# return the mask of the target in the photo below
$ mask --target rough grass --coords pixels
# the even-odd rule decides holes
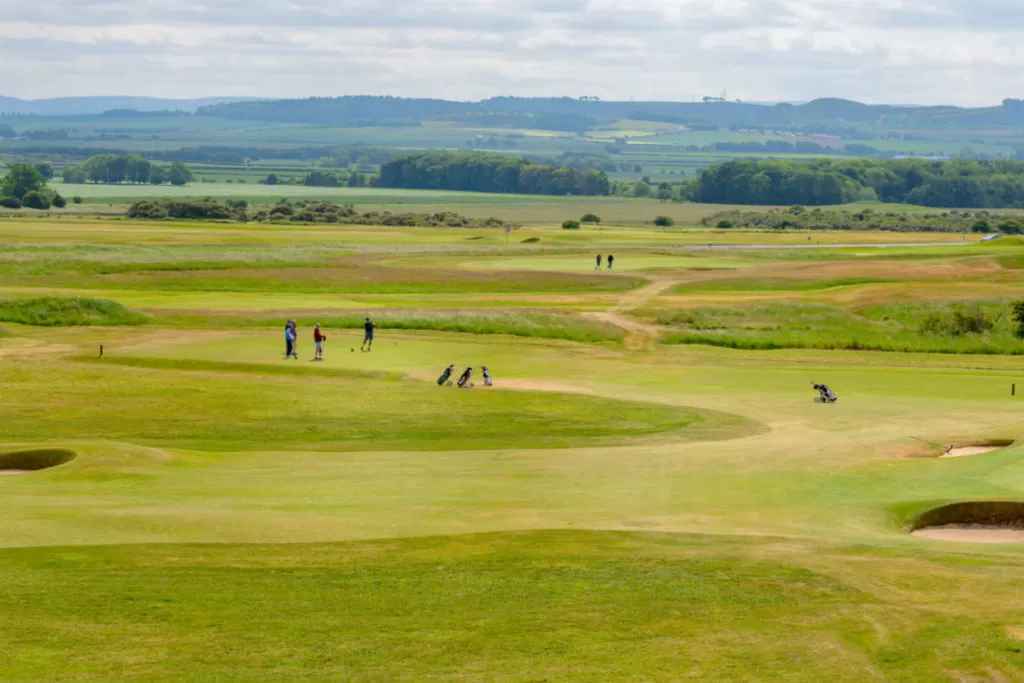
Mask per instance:
[[[372,317],[379,330],[427,330],[484,335],[507,335],[520,337],[563,340],[587,343],[615,342],[624,339],[625,331],[616,325],[569,313],[522,310],[494,310],[483,309],[474,311],[385,310],[373,313]],[[179,327],[198,326],[213,328],[276,327],[281,323],[282,315],[216,314],[178,312],[154,313],[154,321]],[[362,313],[345,313],[336,311],[307,312],[302,316],[306,322],[319,322],[324,329],[362,329],[366,315]]]
[[[44,297],[28,299],[0,300],[0,321],[30,325],[56,327],[83,326],[127,326],[144,324],[147,320],[146,316],[127,309],[119,303],[110,300],[73,297]]]
[[[1017,337],[1005,302],[980,302],[973,305],[992,326],[987,332],[962,333],[953,325],[944,328],[942,322],[969,308],[960,303],[916,304],[890,304],[853,311],[824,304],[756,304],[740,307],[702,307],[656,313],[656,321],[672,330],[664,338],[668,344],[705,344],[740,349],[813,348],[905,352],[991,354],[1024,354],[1024,341]]]

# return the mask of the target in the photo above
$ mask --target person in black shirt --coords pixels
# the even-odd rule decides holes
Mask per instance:
[[[361,346],[361,351],[372,351],[372,346],[374,338],[375,325],[369,317],[367,317],[364,324],[364,340]]]

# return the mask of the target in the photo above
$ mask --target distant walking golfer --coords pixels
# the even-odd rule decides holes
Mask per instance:
[[[372,346],[374,338],[375,323],[368,317],[367,317],[364,324],[364,340],[361,346],[361,351],[372,351]]]
[[[611,254],[610,253],[607,257],[607,266],[608,270],[612,270],[615,257]]]
[[[600,270],[602,266],[602,257],[599,253],[596,257],[596,266],[595,270]]]

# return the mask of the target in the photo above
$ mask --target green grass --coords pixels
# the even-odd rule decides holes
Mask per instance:
[[[693,412],[660,406],[579,396],[524,392],[446,391],[426,382],[406,382],[387,378],[367,379],[327,376],[321,379],[301,373],[302,391],[292,391],[294,383],[275,370],[261,374],[258,366],[250,368],[250,377],[221,372],[208,364],[108,358],[101,363],[76,364],[57,363],[11,370],[4,379],[10,396],[4,400],[5,432],[12,441],[33,439],[36,414],[64,415],[73,410],[76,420],[56,424],[47,432],[50,439],[103,439],[186,448],[241,450],[254,439],[265,447],[352,450],[457,450],[525,445],[546,449],[692,429],[698,435],[703,418]],[[60,385],[60,390],[33,390],[39,383]],[[423,406],[414,416],[407,411],[410,403]],[[132,406],[133,419],[125,419],[125,406]]]
[[[475,679],[604,681],[615,679],[675,680],[682,676],[723,680],[923,680],[944,669],[982,676],[996,672],[1012,676],[1020,664],[1020,650],[994,624],[958,621],[956,609],[932,610],[918,598],[898,609],[884,605],[873,592],[825,572],[772,558],[750,559],[738,541],[724,540],[718,550],[695,538],[613,533],[541,532],[303,547],[266,545],[251,553],[244,545],[21,550],[0,552],[1,614],[18,616],[18,628],[5,631],[0,665],[10,681],[73,679],[139,681],[224,680],[267,681]],[[911,557],[876,558],[862,552],[846,558],[879,569],[889,563],[900,580],[911,579]],[[994,575],[1011,567],[1003,562],[988,569],[956,568],[954,576]],[[96,656],[108,648],[111,633],[120,633],[118,662]],[[773,556],[773,543],[749,539],[747,543]],[[834,549],[825,553],[833,562],[844,554]],[[992,619],[1011,611],[1006,605],[991,614]],[[786,638],[779,638],[778,623],[786,623]]]
[[[574,233],[533,225],[511,237],[483,231],[140,222],[56,217],[0,221],[0,297],[13,302],[58,295],[107,299],[148,316],[147,324],[49,327],[7,321],[0,342],[0,454],[63,450],[77,457],[51,468],[0,478],[0,678],[6,681],[635,680],[1019,680],[1024,674],[1023,544],[951,544],[908,535],[919,514],[959,501],[1024,500],[1024,445],[972,457],[940,460],[935,444],[1021,443],[1020,364],[1005,315],[986,336],[924,333],[957,323],[954,305],[980,305],[991,315],[1020,294],[1019,244],[915,247],[928,236],[856,235],[860,244],[892,240],[902,247],[705,251],[707,243],[795,245],[807,235],[710,232],[603,226]],[[664,323],[664,332],[738,341],[755,348],[655,343],[656,330],[637,321]],[[472,390],[439,388],[434,380],[447,364],[478,369]],[[283,360],[283,325],[298,319],[300,360]],[[372,353],[359,352],[361,319],[370,313],[380,325]],[[591,272],[594,255],[615,252],[625,275]],[[841,396],[837,405],[815,405],[810,381],[826,382]],[[312,362],[314,320],[329,334],[323,362]],[[496,386],[480,387],[481,365],[490,367]],[[891,346],[887,353],[850,349],[855,343]]]
[[[50,327],[60,327],[90,325],[138,325],[146,322],[145,316],[127,309],[119,303],[110,300],[70,297],[44,297],[39,298],[16,300],[0,300],[0,321]]]

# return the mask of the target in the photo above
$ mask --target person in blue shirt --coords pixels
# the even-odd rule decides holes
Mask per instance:
[[[286,359],[293,358],[298,358],[296,345],[297,335],[296,322],[290,319],[286,325],[285,333],[286,345]]]

